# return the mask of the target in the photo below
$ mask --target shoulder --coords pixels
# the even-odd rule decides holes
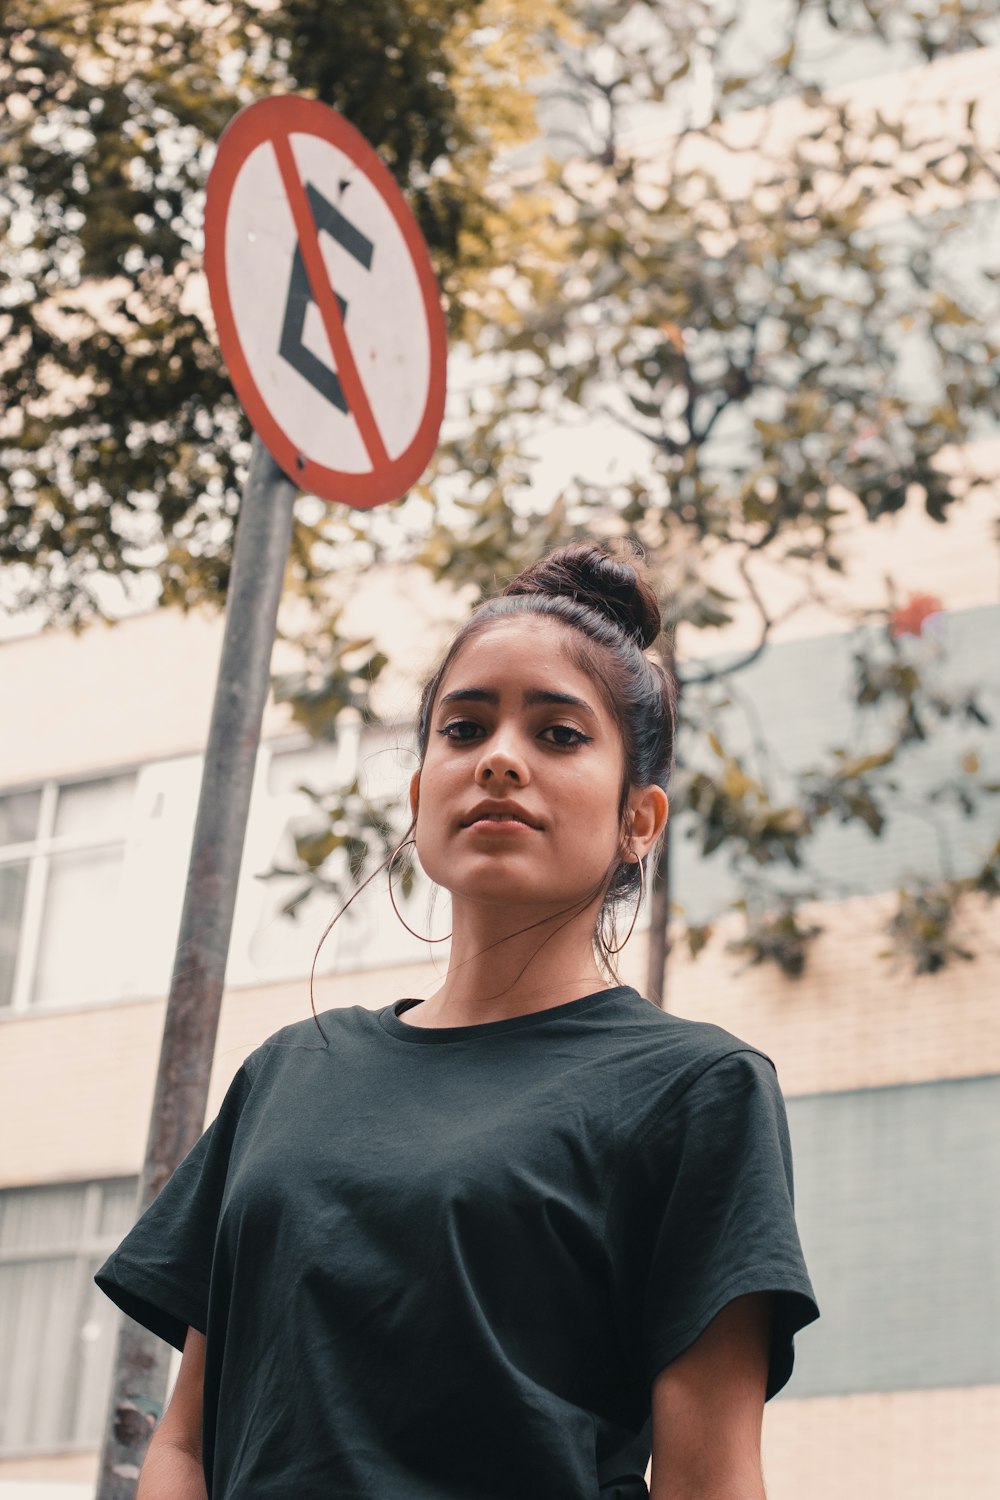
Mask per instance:
[[[377,1025],[377,1012],[363,1005],[333,1009],[287,1024],[271,1034],[250,1053],[242,1066],[252,1085],[265,1070],[273,1069],[305,1053],[325,1053],[361,1040]]]
[[[753,1044],[711,1022],[693,1020],[662,1009],[644,998],[634,989],[624,987],[615,995],[616,1003],[609,1017],[612,1025],[624,1035],[633,1033],[664,1053],[699,1060],[714,1060],[729,1052],[749,1050],[764,1056]]]
[[[639,1188],[680,1170],[683,1162],[707,1178],[721,1171],[727,1159],[742,1159],[748,1150],[770,1155],[783,1170],[789,1150],[785,1108],[774,1065],[767,1055],[747,1041],[714,1024],[689,1020],[658,1009],[633,992],[623,996],[605,1040],[608,1070],[604,1075],[608,1096],[615,1100],[615,1121],[621,1180]]]
[[[703,1098],[730,1091],[741,1079],[757,1079],[766,1088],[777,1089],[776,1073],[771,1059],[753,1044],[711,1023],[691,1020],[663,1011],[631,990],[610,1020],[609,1050],[615,1053],[617,1063],[628,1077],[630,1092],[648,1101],[650,1112],[660,1118],[691,1091]]]

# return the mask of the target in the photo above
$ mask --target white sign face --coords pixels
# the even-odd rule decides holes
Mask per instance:
[[[419,477],[433,450],[443,409],[446,338],[437,290],[424,243],[395,182],[365,142],[339,115],[316,102],[289,97],[264,101],[242,112],[224,136],[210,182],[206,221],[206,264],[222,349],[238,394],[254,426],[282,468],[301,486],[325,497],[367,507],[399,496]]]

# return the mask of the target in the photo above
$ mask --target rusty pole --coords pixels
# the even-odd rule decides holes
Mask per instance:
[[[291,535],[296,490],[255,435],[249,472],[240,507],[226,611],[224,640],[207,747],[177,947],[168,999],[138,1207],[142,1213],[198,1138],[203,1128],[261,720],[269,686],[270,659]],[[167,1344],[124,1316],[121,1321],[96,1500],[132,1500],[147,1443],[164,1406],[170,1354]]]

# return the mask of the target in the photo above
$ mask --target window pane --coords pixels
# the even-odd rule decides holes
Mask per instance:
[[[81,851],[51,857],[31,1003],[36,1005],[85,1004],[94,1000],[112,998],[120,992],[122,945],[118,928],[123,848]]]
[[[79,1245],[85,1226],[87,1183],[24,1189],[14,1189],[0,1192],[0,1252],[7,1256],[21,1253],[28,1255],[41,1250],[73,1250]]]
[[[93,1272],[135,1218],[136,1181],[124,1178],[100,1184],[88,1183],[0,1191],[0,1454],[77,1443],[95,1446],[101,1437],[118,1316],[112,1304],[92,1285]]]
[[[272,752],[268,770],[268,793],[273,805],[284,813],[284,826],[276,840],[272,860],[277,867],[296,868],[295,839],[326,827],[323,813],[300,789],[304,786],[319,793],[348,784],[355,772],[354,738],[345,734],[336,745],[318,744],[306,748]],[[253,976],[275,978],[308,973],[314,949],[334,907],[328,895],[315,891],[301,903],[294,918],[282,912],[286,902],[299,893],[304,884],[302,876],[294,875],[261,881],[255,894],[258,905],[255,929],[248,942],[247,956]],[[334,933],[323,950],[325,960],[334,952]]]
[[[0,846],[15,844],[32,840],[36,834],[41,793],[37,790],[26,792],[11,793],[0,797]]]
[[[57,836],[91,837],[101,841],[122,838],[126,835],[135,786],[135,774],[129,774],[69,785],[59,789],[54,831]]]
[[[124,1179],[104,1184],[97,1232],[101,1240],[117,1241],[130,1229],[138,1216],[137,1185],[135,1179]]]
[[[18,862],[10,865],[0,865],[0,1008],[11,1004],[28,870],[28,862]]]
[[[15,1450],[37,1446],[54,1446],[66,1441],[67,1411],[66,1349],[77,1320],[81,1277],[79,1264],[70,1258],[0,1265],[0,1306],[5,1311],[0,1323],[0,1449]]]
[[[93,1283],[93,1277],[103,1261],[103,1257],[88,1263],[84,1279],[84,1299],[77,1322],[71,1330],[72,1347],[69,1351],[69,1378],[67,1383],[68,1441],[97,1446],[101,1440],[110,1390],[115,1343],[120,1317],[115,1306]],[[130,1196],[136,1197],[133,1183]],[[124,1234],[127,1224],[120,1231]]]

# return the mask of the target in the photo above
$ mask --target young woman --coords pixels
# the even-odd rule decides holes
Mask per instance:
[[[640,1500],[651,1455],[653,1500],[762,1500],[759,1448],[763,1404],[790,1376],[793,1334],[817,1314],[793,1221],[787,1124],[772,1064],[756,1050],[715,1027],[674,1018],[607,976],[643,892],[644,867],[664,828],[674,729],[673,685],[644,652],[660,630],[656,597],[631,561],[578,545],[532,566],[460,630],[422,697],[410,835],[426,874],[452,894],[453,931],[447,977],[431,998],[333,1010],[286,1028],[252,1054],[236,1076],[216,1120],[96,1279],[121,1308],[184,1351],[174,1395],[151,1444],[138,1492],[146,1500],[494,1500]]]

